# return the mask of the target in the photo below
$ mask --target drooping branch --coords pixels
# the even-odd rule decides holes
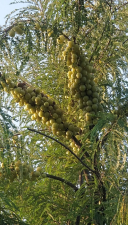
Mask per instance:
[[[95,171],[90,168],[88,167],[90,166],[88,166],[74,153],[71,149],[61,142],[54,138],[41,132],[37,131],[34,129],[26,128],[29,130],[33,132],[35,132],[44,136],[53,140],[58,143],[62,146],[69,151],[70,151],[71,154],[75,156],[75,158],[76,158],[80,161],[82,165],[89,169],[89,171],[92,171],[90,172],[95,173]]]
[[[68,181],[60,177],[48,174],[46,174],[46,177],[56,180],[60,181],[66,184],[75,190],[75,192],[79,190],[78,189],[75,185]]]

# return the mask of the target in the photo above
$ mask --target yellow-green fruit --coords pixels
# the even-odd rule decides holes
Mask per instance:
[[[20,167],[16,166],[15,169],[16,172],[19,172],[20,171]]]
[[[19,160],[15,162],[15,166],[18,167],[21,165],[21,161]]]
[[[61,41],[61,42],[65,41],[65,36],[64,35],[60,35],[59,38]]]
[[[24,25],[23,22],[20,22],[18,26],[22,29],[24,29]]]
[[[9,36],[12,37],[16,36],[15,35],[15,33],[14,29],[11,29],[9,32]]]
[[[36,171],[41,172],[42,171],[42,167],[37,167]]]
[[[23,30],[18,26],[16,26],[15,25],[14,30],[17,34],[22,35],[23,34]]]
[[[74,42],[72,41],[68,41],[68,47],[72,48],[74,46]]]
[[[73,135],[73,132],[71,131],[67,131],[66,133],[66,137],[67,139],[71,139]]]
[[[65,39],[64,35],[60,35],[57,40],[58,45],[59,44],[62,44],[65,40]]]
[[[85,85],[82,85],[79,87],[80,91],[85,91],[86,87]]]
[[[37,178],[38,177],[40,176],[40,172],[39,171],[35,171],[34,174]]]

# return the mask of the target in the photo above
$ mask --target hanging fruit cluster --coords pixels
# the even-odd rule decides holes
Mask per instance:
[[[23,162],[22,162],[19,160],[17,161],[16,162],[11,164],[7,167],[4,166],[4,163],[1,163],[0,176],[0,180],[2,180],[9,179],[11,183],[12,182],[16,179],[22,179],[20,180],[26,179],[31,181],[35,181],[37,178],[42,177],[40,178],[45,178],[46,176],[46,174],[42,173],[42,169],[41,167],[37,167],[35,171],[32,166],[27,165],[27,163]]]
[[[33,87],[29,87],[26,83],[18,83],[17,85],[8,78],[3,78],[5,77],[1,76],[1,84],[4,90],[5,91],[11,93],[15,100],[20,106],[24,106],[24,109],[30,113],[28,114],[32,114],[31,117],[32,120],[36,120],[38,122],[42,122],[42,123],[47,125],[47,126],[51,127],[53,134],[57,135],[58,136],[63,136],[67,138],[67,139],[71,139],[73,135],[75,135],[79,132],[79,128],[74,125],[67,122],[62,109],[58,107],[56,103],[50,98],[45,94],[41,92],[39,88],[35,89]]]
[[[91,67],[87,61],[85,56],[80,48],[78,44],[76,44],[72,41],[66,41],[67,45],[66,49],[62,52],[63,57],[66,62],[69,69],[68,74],[67,72],[68,80],[68,87],[70,88],[70,92],[71,94],[77,102],[78,106],[78,108],[82,109],[85,114],[85,118],[89,123],[93,123],[95,122],[96,114],[97,112],[102,110],[102,105],[101,107],[100,101],[99,90],[94,81],[94,77],[95,69]],[[65,42],[65,38],[62,34],[57,40],[57,43],[61,44]]]
[[[20,23],[16,25],[12,28],[11,29],[9,32],[9,36],[12,37],[14,37],[16,33],[20,35],[22,35],[24,31],[23,32],[24,26],[22,22],[20,22]]]

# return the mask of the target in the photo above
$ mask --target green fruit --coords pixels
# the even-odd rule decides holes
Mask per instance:
[[[97,103],[98,103],[98,99],[97,98],[93,98],[92,101],[94,104]]]
[[[62,122],[61,118],[57,118],[59,119],[56,119],[56,123],[60,124]]]
[[[57,123],[53,123],[52,125],[52,129],[54,129],[58,130],[59,126],[59,124]]]
[[[53,113],[53,117],[52,115],[53,119],[57,119],[58,118],[58,114],[57,113]]]
[[[92,105],[92,101],[90,100],[89,100],[86,102],[87,106],[91,106]]]
[[[96,104],[92,104],[92,108],[93,110],[97,110],[98,109],[98,105]]]
[[[66,137],[67,139],[71,139],[73,135],[73,132],[71,131],[67,131],[66,133]]]
[[[24,97],[26,101],[27,100],[30,100],[31,99],[31,95],[28,93],[26,93]]]
[[[64,114],[63,113],[63,110],[61,109],[56,109],[56,113],[60,115]]]
[[[49,118],[50,116],[49,112],[45,112],[44,115],[45,118]]]
[[[35,91],[36,94],[39,94],[40,93],[40,89],[38,88],[36,88]]]
[[[84,100],[85,102],[89,100],[89,97],[88,96],[84,96],[83,98],[83,102]]]
[[[56,135],[58,136],[62,136],[63,135],[63,131],[59,130],[61,131],[57,131]]]
[[[23,33],[23,30],[18,26],[16,26],[13,28],[16,33],[20,35],[24,34]]]
[[[101,104],[98,105],[98,110],[101,111],[103,110],[103,108]]]
[[[84,85],[82,85],[79,87],[80,91],[85,91],[86,90],[86,86]]]
[[[42,99],[40,96],[35,98],[35,102],[37,105],[41,105]]]
[[[91,112],[92,111],[92,107],[91,106],[87,106],[86,109],[87,112]]]
[[[86,77],[82,77],[81,79],[81,83],[86,83],[87,80]]]
[[[92,98],[98,98],[99,96],[100,95],[96,92],[93,92],[92,96],[94,97]]]
[[[28,87],[26,91],[28,92],[26,93],[32,93],[33,92],[33,88],[32,87]]]
[[[45,107],[49,107],[49,102],[45,102],[44,105]]]
[[[55,124],[55,120],[53,119],[51,119],[50,122],[51,126],[54,122]]]
[[[59,130],[63,131],[64,130],[64,126],[61,122],[59,125]]]
[[[87,76],[87,71],[86,70],[82,70],[82,74],[83,76]]]
[[[18,26],[22,29],[24,29],[24,23],[22,22],[20,22]]]
[[[87,87],[87,90],[89,90],[93,87],[89,84],[85,87]]]
[[[74,130],[74,126],[73,125],[69,125],[68,130],[73,132]]]
[[[40,172],[39,171],[35,171],[34,174],[37,178],[38,177],[40,176]]]
[[[51,107],[53,104],[53,100],[51,99],[47,99],[47,101]]]
[[[15,35],[15,30],[13,29],[12,28],[9,32],[9,36],[12,37],[16,36]]]
[[[97,91],[97,87],[96,86],[92,86],[92,91],[95,92]]]
[[[82,74],[81,73],[77,73],[76,76],[76,77],[80,79],[81,77],[82,79]]]
[[[82,67],[78,66],[76,68],[77,73],[82,73]]]
[[[88,90],[87,92],[87,96],[88,94],[89,96],[92,95],[92,91],[90,90]]]
[[[42,167],[37,167],[36,170],[37,171],[41,173],[42,169]]]

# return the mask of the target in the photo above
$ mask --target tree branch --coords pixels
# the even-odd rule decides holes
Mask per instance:
[[[29,130],[33,132],[35,132],[44,136],[53,140],[58,143],[62,146],[69,151],[70,151],[71,154],[75,156],[75,158],[77,158],[81,163],[83,165],[87,168],[92,172],[95,173],[95,171],[90,168],[76,155],[71,149],[61,142],[52,137],[49,136],[41,132],[37,131],[34,129],[26,128]]]
[[[48,174],[44,174],[47,176],[45,177],[51,178],[55,180],[61,181],[62,182],[66,184],[75,190],[75,192],[79,190],[78,189],[75,185],[68,181],[67,181],[64,179],[60,177]]]
[[[113,11],[112,12],[112,13],[118,10],[122,7],[128,4],[128,2],[127,2],[123,4],[118,7]]]

